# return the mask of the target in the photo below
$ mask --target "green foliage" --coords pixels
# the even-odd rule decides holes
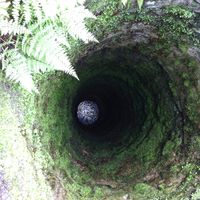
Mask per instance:
[[[123,3],[120,4],[119,1],[111,0],[113,1],[107,0],[103,0],[99,1],[93,0],[88,6],[91,11],[94,12],[100,13],[99,15],[98,13],[96,20],[88,20],[87,27],[98,36],[98,38],[104,37],[111,32],[119,30],[125,21],[142,21],[142,19],[144,19],[143,21],[149,21],[150,19],[149,14],[147,17],[147,14],[141,11],[134,13],[136,14],[130,13],[130,11],[131,1],[126,0],[124,1],[119,0]],[[140,1],[138,5],[142,5]],[[122,5],[126,5],[127,6],[122,6]]]
[[[96,17],[98,18],[94,21],[95,20],[88,20],[87,25],[90,31],[95,32],[98,38],[102,39],[100,38],[106,37],[106,35],[113,31],[117,31],[125,20],[126,20],[126,18],[130,17],[130,13],[128,13],[128,6],[123,6],[117,1],[113,1],[105,0],[100,3],[99,1],[95,1],[95,2],[90,4],[89,7],[90,10],[94,12],[98,12],[102,13]]]
[[[32,123],[26,125],[22,131],[19,114],[22,118],[22,112],[27,114],[30,110],[32,113],[32,120],[34,117],[33,112],[34,112],[32,108],[27,110],[27,106],[22,108],[20,96],[17,89],[12,88],[10,84],[0,72],[0,74],[0,142],[0,171],[5,174],[6,180],[9,184],[9,198],[18,200],[23,199],[35,200],[36,199],[41,200],[52,199],[53,194],[49,185],[43,172],[48,168],[51,162],[49,161],[51,160],[47,152],[45,152],[40,141],[38,132],[31,130]],[[27,96],[30,95],[26,93],[26,100],[28,106],[32,105],[34,99]],[[19,115],[16,114],[17,111]]]
[[[145,0],[137,0],[138,5],[139,9],[141,9],[143,5],[144,1]]]
[[[128,0],[121,0],[124,6],[125,5],[128,3]]]
[[[192,195],[191,200],[199,200],[200,198],[200,188],[196,188],[198,189],[191,195],[191,197]]]
[[[167,199],[167,196],[161,191],[155,188],[150,185],[143,183],[139,183],[135,185],[133,189],[133,194],[134,198],[138,199],[139,200],[150,200],[148,199],[160,200]]]
[[[191,28],[191,23],[195,15],[194,12],[184,7],[180,6],[169,6],[164,9],[164,14],[161,19],[157,22],[157,25],[159,29],[159,33],[162,39],[163,38],[167,38],[168,41],[172,42],[179,41],[181,37],[186,37],[191,39],[193,35],[193,31]]]
[[[165,11],[165,13],[170,14],[177,17],[181,19],[192,19],[190,18],[194,17],[194,13],[189,10],[186,9],[180,6],[169,6]]]
[[[54,164],[53,169],[60,171],[64,174],[64,178],[61,180],[63,186],[67,192],[67,198],[71,200],[78,200],[76,199],[85,200],[96,200],[103,199],[104,194],[102,188],[90,184],[91,178],[88,173],[86,169],[80,171],[80,166],[76,164],[73,150],[71,149],[70,138],[72,134],[70,128],[65,125],[71,123],[71,112],[69,111],[71,107],[69,98],[65,99],[68,95],[72,97],[76,89],[78,83],[80,82],[75,81],[71,78],[66,78],[66,76],[58,72],[56,77],[54,73],[50,72],[43,75],[38,75],[37,78],[40,91],[40,94],[37,99],[37,105],[38,105],[36,114],[37,122],[43,133],[40,138],[42,145],[43,149],[50,153],[53,158]],[[38,139],[33,138],[37,145]],[[56,173],[51,170],[52,176]],[[52,184],[52,181],[49,182]]]
[[[185,164],[181,166],[182,170],[182,172],[186,174],[187,175],[187,179],[190,183],[192,180],[190,179],[193,179],[198,173],[199,171],[200,173],[200,166],[194,164],[189,162],[186,162]]]
[[[15,50],[12,49],[7,52],[7,58],[9,58],[5,61],[8,63],[4,63],[4,66],[6,66],[6,75],[12,80],[18,80],[21,84],[24,87],[28,90],[30,91],[35,88],[34,84],[32,80],[30,72],[27,68],[27,64],[32,64],[31,60],[26,58],[25,56],[15,49]],[[20,66],[18,67],[15,66]]]
[[[140,10],[141,10],[142,7],[144,3],[144,0],[137,0],[137,3]],[[124,6],[125,5],[127,4],[129,0],[121,0]]]
[[[14,35],[19,34],[26,34],[30,33],[26,27],[21,25],[18,23],[19,17],[19,1],[13,1],[13,15],[14,21],[11,17],[11,20],[8,11],[10,6],[11,6],[10,2],[8,2],[5,0],[0,0],[0,33],[1,35],[12,34]]]
[[[69,42],[68,42],[71,37],[82,40],[85,42],[93,41],[97,42],[94,36],[86,29],[84,19],[87,18],[94,18],[96,17],[83,6],[84,1],[76,0],[65,2],[58,0],[54,1],[48,0],[49,1],[39,0],[25,0],[21,1],[17,0],[12,1],[10,5],[5,0],[1,0],[0,8],[0,12],[2,15],[0,19],[0,34],[5,36],[8,39],[14,40],[15,46],[13,47],[7,46],[1,56],[3,64],[3,68],[6,72],[7,76],[14,80],[19,81],[23,87],[24,87],[29,91],[37,91],[33,81],[32,74],[53,70],[60,70],[78,79],[78,77],[74,69],[71,65],[70,61],[67,55],[67,51],[70,47]],[[7,34],[10,35],[8,38]]]
[[[169,141],[165,144],[162,154],[167,157],[170,157],[172,153],[175,148],[176,145],[175,142]]]

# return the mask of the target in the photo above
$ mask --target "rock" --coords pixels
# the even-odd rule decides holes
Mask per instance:
[[[196,47],[192,47],[188,49],[188,53],[191,57],[196,58],[200,63],[200,49]]]
[[[96,183],[97,185],[108,186],[114,189],[117,188],[117,183],[113,181],[101,179],[102,180],[97,180]]]
[[[200,13],[200,9],[195,9],[194,12],[199,14]]]
[[[8,185],[5,180],[4,177],[4,175],[1,171],[0,174],[0,199],[3,200],[9,200],[10,199],[9,196]]]
[[[147,1],[146,3],[145,1],[145,6],[148,8],[155,8],[156,6],[156,2],[154,1]]]
[[[125,194],[127,195],[124,195],[122,199],[124,200],[128,200],[129,198],[129,194]]]

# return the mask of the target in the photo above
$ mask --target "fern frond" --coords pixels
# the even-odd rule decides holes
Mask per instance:
[[[122,4],[125,6],[127,4],[128,0],[121,0]]]
[[[3,58],[3,49],[1,48],[1,44],[0,46],[0,64],[1,66],[1,61]]]
[[[43,12],[41,6],[41,4],[39,0],[34,0],[33,2],[32,0],[32,5],[35,16],[38,20],[40,22],[41,21],[43,16]]]
[[[64,27],[60,27],[58,26],[54,28],[55,33],[56,31],[57,38],[58,39],[56,39],[58,43],[62,46],[64,46],[68,48],[70,48],[70,45],[67,38],[68,37],[67,33],[65,29],[62,28]]]
[[[0,4],[2,1],[4,6],[2,10],[0,5],[0,13],[2,12],[4,16],[2,19],[0,16],[0,35],[9,34],[10,36],[17,35],[15,42],[15,48],[17,49],[8,50],[8,53],[3,55],[3,65],[7,75],[9,77],[13,80],[20,82],[23,87],[30,91],[32,90],[36,90],[32,78],[32,74],[54,70],[60,70],[78,79],[78,77],[67,56],[66,50],[70,48],[69,41],[69,35],[75,38],[81,39],[85,42],[93,41],[98,42],[92,33],[88,31],[85,25],[85,18],[96,18],[93,14],[83,6],[85,0],[72,0],[68,1],[58,0],[11,0],[11,17],[9,20],[7,11],[9,4],[5,4],[6,0],[0,0]]]
[[[141,10],[142,7],[144,3],[144,0],[137,0],[137,3],[140,10]]]
[[[18,24],[17,22],[13,22],[13,20],[7,21],[9,20],[0,20],[0,34],[2,35],[11,34],[9,35],[14,34],[12,35],[21,34],[30,34],[30,32],[27,28],[23,26]]]
[[[69,59],[65,52],[65,50],[61,47],[60,42],[58,42],[60,37],[56,32],[52,26],[49,25],[43,28],[42,28],[35,33],[35,35],[27,40],[22,42],[22,51],[30,57],[41,62],[47,64],[45,65],[49,65],[49,68],[53,70],[58,70],[63,71],[68,74],[75,77],[76,78],[78,78],[76,73],[69,61]]]
[[[13,0],[12,5],[13,9],[12,10],[12,15],[13,17],[15,22],[18,23],[19,22],[20,8],[20,0]]]
[[[69,34],[73,37],[76,38],[80,39],[87,43],[87,42],[92,41],[98,42],[93,34],[89,32],[85,26],[85,21],[84,23],[85,18],[96,18],[90,11],[86,9],[82,6],[77,6],[79,7],[75,7],[67,11],[61,15],[61,20],[68,29]]]
[[[43,11],[44,12],[44,16],[47,18],[50,18],[52,20],[55,18],[58,13],[58,3],[57,1],[49,0],[39,0],[40,3]]]
[[[3,19],[7,19],[9,16],[7,10],[8,12],[8,8],[10,4],[10,2],[6,2],[6,0],[0,0],[0,20]]]
[[[32,17],[31,19],[32,15],[32,7],[31,6],[32,0],[23,0],[23,11],[25,22],[25,24],[27,24],[31,21]]]
[[[20,82],[21,85],[30,92],[32,91],[36,91],[37,93],[37,89],[33,81],[32,74],[34,74],[49,71],[54,70],[52,67],[46,64],[31,58],[26,55],[22,54],[19,50],[13,49],[11,50],[9,50],[6,55],[7,57],[8,58],[4,61],[3,62],[3,69],[6,69],[6,75],[8,78],[17,82]]]
[[[12,49],[7,52],[7,57],[9,58],[6,63],[4,63],[5,68],[6,66],[6,75],[8,78],[17,82],[20,82],[21,86],[28,90],[29,92],[36,91],[38,91],[37,90],[33,81],[33,79],[31,73],[31,72],[27,66],[27,58],[16,50],[17,49]]]
[[[82,5],[87,1],[85,0],[76,0],[78,2],[76,3]]]

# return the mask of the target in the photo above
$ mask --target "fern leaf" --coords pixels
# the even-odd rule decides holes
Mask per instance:
[[[76,0],[77,3],[81,5],[82,5],[87,1],[85,0]]]
[[[38,2],[40,2],[42,9],[46,18],[49,18],[53,20],[56,16],[58,13],[58,5],[57,1],[49,0],[41,0]]]
[[[38,1],[40,0],[35,0],[31,2],[33,3],[32,4],[35,16],[38,20],[40,22],[42,20],[43,14],[40,2]]]
[[[14,19],[14,21],[18,23],[19,21],[20,6],[20,0],[13,0],[12,4],[13,8],[12,11],[12,15]]]
[[[37,73],[41,73],[41,72],[43,73],[49,71],[53,71],[53,68],[50,66],[37,60],[35,60],[31,58],[27,58],[27,64],[30,69],[31,73],[35,74]]]
[[[144,0],[137,0],[138,6],[141,11],[141,9],[144,3]]]
[[[32,10],[30,4],[31,6],[32,0],[23,0],[23,5],[22,3],[23,7],[23,12],[25,20],[25,24],[28,24],[31,20],[32,14]]]
[[[8,11],[8,5],[5,0],[0,0],[0,14],[3,13],[4,18],[0,18],[0,29],[0,34],[9,34],[13,35],[20,34],[24,34],[23,37],[17,37],[17,46],[20,50],[16,49],[8,50],[9,53],[5,56],[4,66],[7,76],[14,80],[20,82],[23,87],[30,91],[32,90],[36,90],[34,83],[32,79],[32,74],[54,70],[60,70],[78,79],[76,72],[72,66],[66,53],[66,47],[69,48],[68,38],[69,34],[73,37],[83,40],[85,42],[93,41],[98,42],[93,34],[88,31],[85,25],[85,18],[96,18],[93,14],[83,6],[85,0],[72,0],[68,1],[58,0],[11,0],[12,8],[12,20],[5,19],[8,17],[7,9]],[[19,24],[26,24],[23,26]],[[5,3],[1,4],[1,2]]]
[[[9,20],[0,20],[0,33],[1,35],[12,34],[14,35],[19,34],[30,34],[29,30],[25,27],[21,25],[20,26],[17,22],[13,22],[13,20],[7,21]]]
[[[0,19],[5,19],[9,17],[7,10],[8,12],[8,8],[10,4],[10,2],[6,2],[6,0],[0,0]]]
[[[2,62],[3,58],[3,54],[1,52],[0,54],[0,62]]]
[[[84,18],[95,18],[95,17],[90,11],[86,9],[82,6],[77,6],[79,7],[75,7],[62,14],[61,17],[62,22],[64,22],[65,26],[67,26],[69,34],[73,37],[76,38],[80,39],[87,43],[87,42],[92,41],[98,42],[93,34],[89,32],[85,26],[84,20],[86,19]]]
[[[9,62],[7,63],[6,64],[6,76],[10,79],[20,83],[22,87],[29,91],[29,92],[36,91],[37,93],[37,90],[33,81],[32,77],[31,72],[27,66],[27,60],[25,56],[20,53],[15,49],[14,49],[7,51],[7,54]]]
[[[71,0],[69,1],[57,0],[58,4],[58,7],[64,8],[66,11],[66,9],[70,9],[78,6],[83,6],[86,1],[87,0]]]
[[[7,21],[9,20],[1,20],[0,23],[0,31],[1,35],[12,34],[16,35],[17,34],[30,34],[29,30],[23,26],[18,24],[17,23],[12,21],[13,20]]]
[[[77,0],[64,1],[62,0],[57,0],[58,7],[58,11],[59,10],[63,11],[66,10],[76,7],[77,3]]]
[[[122,4],[125,6],[127,4],[128,0],[121,0]]]
[[[68,74],[73,76],[78,79],[77,75],[75,71],[71,65],[67,56],[64,49],[63,49],[58,41],[59,35],[54,30],[52,26],[49,25],[37,31],[33,37],[29,38],[29,40],[23,41],[22,49],[24,53],[28,55],[30,57],[45,64],[49,66],[49,69],[54,70],[58,70],[63,71]]]
[[[62,46],[64,46],[68,48],[70,48],[70,45],[67,39],[68,36],[66,32],[63,28],[64,27],[58,27],[58,26],[54,28],[55,33],[56,31],[57,38],[56,39],[58,43]]]

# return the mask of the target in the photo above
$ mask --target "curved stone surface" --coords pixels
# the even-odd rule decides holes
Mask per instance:
[[[9,200],[10,199],[9,196],[8,185],[5,180],[4,178],[4,174],[0,171],[0,200]]]

